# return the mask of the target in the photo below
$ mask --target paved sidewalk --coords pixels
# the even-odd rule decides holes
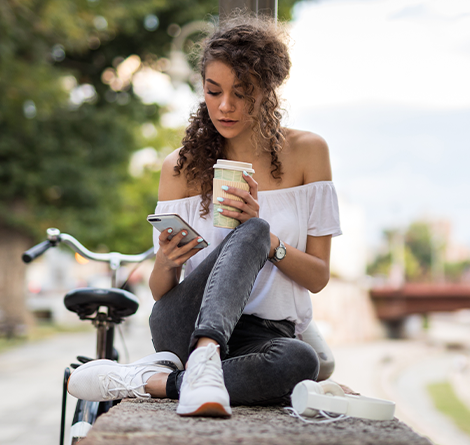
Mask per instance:
[[[234,407],[232,419],[198,418],[182,418],[175,413],[176,402],[168,399],[158,400],[143,400],[127,399],[99,418],[86,439],[80,442],[81,445],[237,445],[332,445],[431,445],[430,441],[414,432],[406,425],[398,420],[386,421],[374,421],[352,418],[326,424],[307,424],[291,416],[281,407]]]
[[[0,354],[0,445],[57,445],[59,441],[63,372],[66,366],[75,361],[75,355],[94,356],[96,339],[94,332],[83,332],[57,335],[41,341],[28,343]],[[130,355],[126,357],[120,336],[116,335],[116,346],[121,352],[123,361],[131,362],[153,352],[148,325],[140,325],[136,323],[123,328],[126,336],[126,342]],[[69,395],[67,404],[66,443],[77,400]]]

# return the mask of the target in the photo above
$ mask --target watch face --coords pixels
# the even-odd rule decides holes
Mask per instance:
[[[286,249],[284,248],[278,248],[275,255],[278,260],[282,260],[285,257],[286,253]]]

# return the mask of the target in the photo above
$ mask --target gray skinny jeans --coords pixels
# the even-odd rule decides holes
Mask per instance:
[[[311,346],[294,338],[294,323],[286,320],[277,321],[267,320],[251,315],[242,315],[256,278],[267,259],[270,248],[270,228],[267,222],[258,218],[252,218],[232,231],[224,240],[192,273],[155,303],[150,318],[150,327],[155,351],[172,351],[185,363],[200,337],[208,337],[216,341],[220,347],[225,384],[229,393],[232,405],[266,405],[282,403],[289,403],[289,397],[295,385],[305,379],[317,379],[319,364],[317,355]],[[175,371],[169,375],[166,389],[168,398],[178,398],[184,371]]]

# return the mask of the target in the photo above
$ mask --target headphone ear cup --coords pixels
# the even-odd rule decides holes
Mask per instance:
[[[302,415],[312,417],[316,416],[318,414],[318,410],[311,407],[311,403],[309,401],[314,394],[324,395],[324,391],[322,387],[319,383],[312,380],[304,380],[296,385],[291,396],[292,407],[296,410],[299,415]]]
[[[311,417],[315,417],[318,413],[318,409],[314,408],[315,404],[315,396],[320,395],[344,397],[345,394],[342,388],[336,383],[329,381],[316,382],[312,380],[304,380],[296,385],[291,396],[292,406],[297,412],[300,415]]]
[[[328,395],[334,396],[345,397],[345,394],[343,389],[337,384],[331,381],[326,380],[324,381],[318,382],[318,383],[321,388],[323,394]]]

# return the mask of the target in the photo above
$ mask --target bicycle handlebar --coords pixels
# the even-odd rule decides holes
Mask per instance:
[[[67,245],[73,250],[85,258],[96,261],[105,262],[110,264],[111,269],[115,269],[119,268],[121,264],[132,263],[139,263],[153,256],[154,254],[153,247],[142,253],[133,255],[122,254],[117,252],[103,253],[96,253],[91,251],[86,248],[74,237],[65,233],[60,233],[59,229],[49,228],[47,231],[48,239],[33,247],[24,253],[22,258],[25,263],[29,263],[30,262],[42,254],[51,247],[54,247],[61,242]]]
[[[22,259],[24,263],[28,263],[32,261],[36,258],[41,255],[52,246],[52,243],[48,240],[46,240],[24,252],[22,256]]]

